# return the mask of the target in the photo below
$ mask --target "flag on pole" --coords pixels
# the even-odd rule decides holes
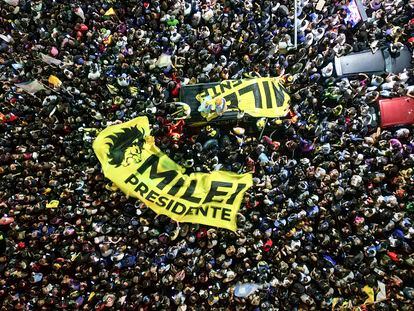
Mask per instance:
[[[58,59],[52,57],[48,55],[41,53],[40,53],[42,61],[50,65],[56,65],[58,66],[62,64],[62,61]]]
[[[111,16],[116,15],[116,14],[115,10],[111,7],[108,11],[105,12],[104,16]]]
[[[33,95],[37,92],[42,91],[40,90],[45,90],[45,88],[43,84],[37,80],[32,80],[34,81],[20,83],[16,83],[15,86],[22,89],[28,93],[32,95]]]

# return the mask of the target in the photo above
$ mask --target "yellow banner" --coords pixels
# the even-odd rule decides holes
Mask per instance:
[[[108,178],[128,196],[136,197],[158,214],[166,215],[179,222],[188,222],[220,227],[235,231],[237,227],[236,220],[238,211],[245,192],[252,184],[252,175],[220,171],[215,171],[211,173],[193,173],[189,175],[185,174],[185,169],[176,163],[165,154],[154,144],[154,140],[150,133],[148,119],[144,117],[138,117],[128,122],[108,127],[101,132],[93,143],[93,148],[102,166],[104,175]]]
[[[280,78],[255,78],[253,79],[232,80],[224,81],[217,85],[207,89],[196,95],[196,99],[203,105],[209,106],[215,106],[219,99],[224,99],[227,105],[228,111],[243,111],[253,117],[267,117],[269,118],[284,117],[289,113],[290,95],[285,91]],[[208,121],[218,116],[214,113],[205,114],[201,113]]]

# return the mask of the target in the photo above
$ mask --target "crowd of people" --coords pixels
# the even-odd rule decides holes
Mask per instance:
[[[354,29],[347,19],[343,0],[302,0],[298,10],[298,47],[294,47],[294,1],[243,0],[130,0],[124,1],[0,0],[0,302],[1,310],[171,310],[340,310],[412,310],[414,303],[413,215],[414,211],[414,134],[412,126],[382,129],[368,116],[379,97],[414,96],[414,79],[412,67],[401,73],[369,76],[363,74],[347,79],[334,78],[333,57],[384,46],[397,53],[403,45],[411,48],[414,41],[414,2],[406,0],[363,0],[369,19]],[[189,170],[206,172],[218,169],[254,173],[254,183],[240,209],[237,232],[206,226],[175,222],[165,216],[157,215],[137,200],[128,198],[105,179],[92,149],[92,142],[98,131],[109,125],[129,120],[138,115],[148,115],[159,147]],[[195,131],[184,126],[175,127],[171,116],[182,85],[255,77],[284,77],[296,119],[268,125],[262,137],[242,123],[229,127],[207,126]]]

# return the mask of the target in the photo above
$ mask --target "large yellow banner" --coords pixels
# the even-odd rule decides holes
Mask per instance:
[[[218,99],[224,99],[229,111],[242,111],[253,117],[266,117],[270,118],[285,117],[289,112],[290,97],[282,84],[282,78],[259,78],[224,81],[217,85],[211,87],[196,95],[196,99],[204,106],[215,105]],[[209,121],[219,115],[213,113],[202,115]]]
[[[237,227],[236,220],[238,211],[245,192],[252,184],[252,175],[220,171],[215,171],[211,173],[193,173],[189,175],[185,174],[185,169],[176,163],[165,154],[154,144],[154,140],[150,133],[149,123],[147,117],[138,117],[128,122],[108,127],[99,133],[93,144],[93,148],[101,164],[105,176],[112,181],[128,196],[136,197],[158,214],[164,214],[179,222],[188,222],[220,227],[235,231]]]

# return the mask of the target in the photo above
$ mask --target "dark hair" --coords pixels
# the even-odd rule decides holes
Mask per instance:
[[[107,137],[113,142],[107,143],[109,146],[108,158],[109,156],[109,163],[116,166],[116,167],[120,166],[123,162],[125,158],[125,153],[128,148],[132,146],[136,146],[139,150],[139,154],[141,153],[141,149],[143,145],[143,132],[139,130],[135,125],[134,127],[126,128],[120,132],[113,134]]]

